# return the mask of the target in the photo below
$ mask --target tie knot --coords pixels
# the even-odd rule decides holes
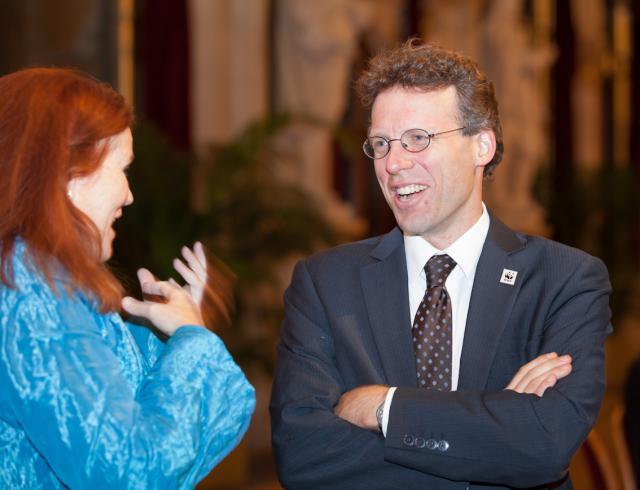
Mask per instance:
[[[440,255],[435,255],[431,257],[425,266],[425,271],[427,279],[427,285],[428,289],[440,286],[444,286],[445,281],[450,273],[456,265],[456,263],[448,254],[442,254]]]

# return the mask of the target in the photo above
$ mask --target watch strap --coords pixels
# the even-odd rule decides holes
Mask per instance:
[[[376,418],[378,426],[378,428],[382,433],[382,424],[384,412],[384,401],[377,407],[376,412]]]

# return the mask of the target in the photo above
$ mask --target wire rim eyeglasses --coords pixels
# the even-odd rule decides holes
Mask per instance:
[[[466,127],[460,127],[455,129],[434,133],[430,133],[425,130],[416,128],[407,130],[398,138],[392,139],[388,139],[381,136],[374,136],[366,138],[362,146],[363,151],[368,158],[375,159],[384,158],[390,151],[392,141],[399,141],[404,149],[415,154],[427,148],[430,144],[432,139],[437,136],[466,129]]]

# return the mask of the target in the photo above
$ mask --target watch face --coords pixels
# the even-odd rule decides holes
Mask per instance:
[[[383,413],[384,403],[381,403],[376,410],[376,417],[378,426],[381,430],[382,426]]]

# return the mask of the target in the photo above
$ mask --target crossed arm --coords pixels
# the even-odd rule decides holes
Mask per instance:
[[[554,386],[558,380],[569,375],[572,367],[570,354],[558,356],[554,351],[550,353],[543,354],[521,367],[505,389],[512,390],[518,393],[533,394],[542,397],[546,390]],[[361,428],[374,431],[378,430],[378,423],[375,413],[380,404],[384,403],[389,387],[382,385],[366,385],[349,390],[343,394],[335,408],[334,413],[342,419]]]

